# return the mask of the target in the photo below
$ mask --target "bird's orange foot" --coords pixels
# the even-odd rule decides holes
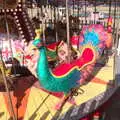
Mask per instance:
[[[73,98],[69,98],[68,101],[70,103],[73,105],[76,105],[76,102],[74,98],[72,97]]]
[[[60,102],[56,104],[54,108],[56,110],[60,110],[62,107],[62,102]]]

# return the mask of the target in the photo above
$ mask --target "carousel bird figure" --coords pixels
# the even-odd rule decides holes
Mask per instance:
[[[52,92],[63,92],[64,94],[64,96],[59,105],[58,109],[61,109],[66,101],[69,99],[72,93],[71,91],[74,89],[79,88],[80,84],[80,80],[81,80],[83,75],[82,70],[83,68],[96,62],[96,59],[98,59],[101,53],[101,52],[104,48],[104,40],[101,40],[99,35],[94,29],[91,31],[87,30],[84,34],[84,39],[82,43],[81,42],[82,48],[81,46],[80,56],[76,59],[71,62],[67,63],[63,63],[58,66],[53,70],[49,69],[47,57],[46,52],[46,48],[43,44],[40,37],[41,32],[39,31],[36,32],[36,36],[34,42],[33,40],[33,45],[34,45],[38,48],[39,52],[39,57],[37,63],[37,76],[39,80],[40,84],[41,87],[46,90]]]

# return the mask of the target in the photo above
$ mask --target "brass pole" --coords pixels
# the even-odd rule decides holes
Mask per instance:
[[[68,61],[70,64],[70,56],[69,52],[70,44],[70,36],[69,32],[70,34],[69,30],[70,32],[69,27],[69,17],[68,4],[68,0],[66,0],[66,21],[67,33],[67,38],[68,50]]]
[[[7,79],[6,74],[4,69],[0,70],[2,71],[3,78],[5,87],[7,93],[9,105],[11,114],[13,115],[12,118],[13,116],[13,120],[17,120],[13,107],[12,101],[9,90],[7,82]],[[6,7],[6,0],[4,2],[5,15],[4,13],[5,21],[6,25],[5,23],[6,27],[7,35],[7,39],[9,40],[9,43],[11,51],[12,53],[12,47],[11,42],[9,38],[11,38],[9,36],[9,32],[7,20]],[[2,64],[3,69],[4,67],[4,63],[2,57],[2,52],[0,49],[0,56]],[[13,59],[13,52],[12,54],[12,61]],[[15,69],[13,70],[15,71]],[[14,66],[13,67],[14,69]],[[15,73],[15,74],[16,74],[17,73]]]
[[[9,87],[8,89],[7,79],[5,71],[5,69],[1,69],[3,77],[5,88],[7,93],[9,105],[10,111],[13,116],[12,115],[13,119],[13,120],[17,120],[13,107],[12,100],[10,94]],[[0,56],[2,64],[2,68],[4,68],[4,63],[2,57],[2,51],[0,49]]]

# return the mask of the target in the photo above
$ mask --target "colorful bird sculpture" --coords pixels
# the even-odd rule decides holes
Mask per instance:
[[[46,90],[52,92],[62,92],[66,95],[63,98],[59,107],[61,108],[61,107],[66,99],[68,99],[71,94],[72,89],[77,88],[80,86],[80,81],[82,77],[83,72],[82,71],[83,68],[96,62],[97,58],[98,59],[102,52],[105,46],[105,40],[99,38],[101,38],[99,34],[100,32],[100,30],[97,34],[95,27],[95,25],[91,31],[88,29],[85,31],[83,35],[84,39],[82,43],[81,44],[80,56],[76,59],[71,62],[67,63],[63,63],[58,66],[53,70],[49,69],[47,56],[46,53],[46,49],[44,45],[43,45],[39,36],[41,35],[37,33],[37,36],[33,42],[33,43],[39,50],[39,57],[37,65],[37,74],[40,84],[41,87]],[[106,31],[102,30],[101,33],[103,32],[104,33]]]

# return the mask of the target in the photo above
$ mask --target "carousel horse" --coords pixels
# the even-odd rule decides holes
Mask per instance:
[[[106,39],[102,39],[105,38],[100,36],[101,34],[98,34],[101,32],[96,32],[97,31],[94,26],[92,29],[92,30],[87,29],[83,34],[84,39],[81,44],[81,48],[80,55],[77,59],[73,60],[72,61],[68,63],[66,62],[62,63],[53,70],[49,69],[47,56],[46,52],[46,48],[43,44],[40,37],[40,32],[36,34],[35,40],[33,41],[33,45],[34,45],[38,48],[39,52],[39,57],[37,63],[37,76],[39,80],[40,84],[41,87],[46,90],[52,92],[63,92],[65,96],[63,98],[60,103],[58,107],[58,109],[61,109],[66,101],[70,98],[72,94],[72,90],[76,89],[80,86],[80,82],[82,78],[83,75],[84,77],[82,70],[83,68],[96,62],[97,59],[99,59],[102,52],[105,47],[105,43]],[[105,33],[104,29],[101,31],[103,36],[104,31]]]

